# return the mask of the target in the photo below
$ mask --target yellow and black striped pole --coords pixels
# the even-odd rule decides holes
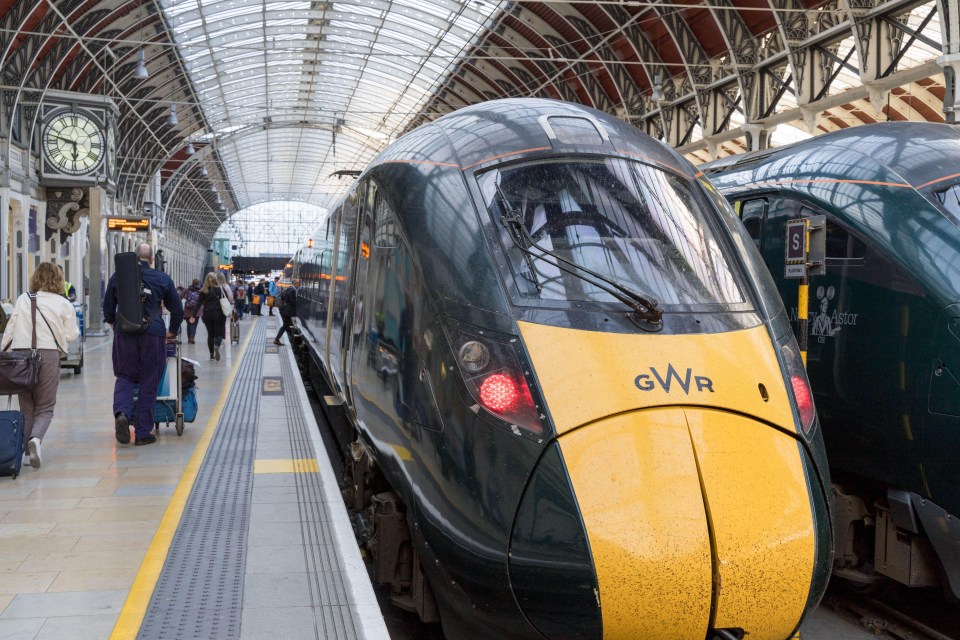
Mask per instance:
[[[804,264],[804,274],[800,282],[798,293],[798,339],[800,355],[805,368],[807,364],[808,336],[808,318],[809,284],[808,265]],[[810,220],[804,220],[804,257],[809,256],[810,246],[810,237],[811,229]]]

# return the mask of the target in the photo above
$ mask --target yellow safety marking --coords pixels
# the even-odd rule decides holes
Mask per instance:
[[[560,436],[559,443],[584,523],[596,570],[604,640],[618,639],[675,640],[679,638],[704,638],[710,622],[712,570],[710,540],[698,473],[683,409],[657,409],[618,415]]]
[[[794,438],[746,417],[729,412],[689,407],[684,410],[702,479],[704,496],[715,548],[716,585],[714,623],[715,628],[739,627],[744,629],[751,640],[782,640],[795,629],[806,606],[815,557],[815,526],[799,448]]]
[[[316,459],[260,459],[254,461],[254,474],[298,473],[308,473],[319,472],[319,467]]]
[[[627,334],[586,331],[519,322],[520,332],[534,366],[543,395],[558,433],[562,434],[577,427],[608,416],[645,407],[680,405],[701,405],[734,410],[789,429],[795,429],[791,403],[775,351],[766,328],[762,326],[728,333],[691,335]],[[758,388],[762,384],[768,392],[767,402]]]
[[[110,636],[110,640],[127,640],[136,638],[141,626],[151,598],[185,507],[186,503],[221,417],[227,398],[236,378],[251,338],[252,331],[244,341],[238,357],[234,359],[231,371],[191,457],[165,511],[157,531],[147,551]]]

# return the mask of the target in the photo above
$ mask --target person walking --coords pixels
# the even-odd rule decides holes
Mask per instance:
[[[166,342],[174,340],[181,327],[184,313],[182,304],[173,280],[164,272],[154,269],[154,251],[150,244],[141,242],[136,251],[140,266],[141,281],[143,286],[143,313],[151,322],[142,334],[123,333],[116,326],[118,305],[117,274],[112,274],[106,287],[103,305],[103,319],[114,328],[113,349],[113,367],[116,378],[113,405],[116,441],[122,444],[130,444],[130,417],[133,413],[135,389],[137,394],[135,428],[135,446],[148,445],[157,442],[154,433],[154,410],[160,380],[166,365]],[[163,306],[169,311],[169,329],[165,326],[161,313]]]
[[[268,296],[269,316],[274,316],[274,308],[277,304],[277,298],[280,292],[278,287],[279,275],[272,280],[268,282]]]
[[[0,350],[31,350],[35,330],[37,350],[40,356],[40,368],[36,386],[31,392],[18,394],[19,406],[24,418],[24,441],[23,462],[39,469],[42,463],[41,442],[52,421],[60,375],[60,353],[66,353],[68,344],[80,336],[74,308],[64,295],[64,282],[62,272],[58,266],[47,261],[38,265],[29,282],[30,292],[19,295],[0,342]]]
[[[253,314],[258,316],[262,315],[262,308],[266,301],[266,290],[265,279],[261,278],[261,279],[254,288],[254,292],[255,300]]]
[[[207,332],[207,343],[210,354],[210,359],[220,361],[220,347],[225,337],[225,330],[226,316],[221,308],[220,299],[227,297],[227,292],[219,286],[216,275],[211,272],[206,275],[200,296],[199,303],[202,310],[202,319]]]
[[[233,288],[233,293],[238,320],[242,320],[243,318],[246,302],[246,292],[245,285],[239,278]]]
[[[293,279],[291,285],[283,290],[277,302],[279,309],[279,314],[282,321],[282,325],[277,334],[274,340],[274,344],[280,346],[284,344],[280,339],[284,333],[288,333],[292,334],[293,327],[292,323],[293,319],[297,314],[297,291],[299,287],[299,279]]]
[[[246,284],[246,312],[252,315],[252,301],[254,293],[254,286],[252,281]]]
[[[190,286],[182,292],[180,296],[183,303],[184,313],[184,319],[187,325],[187,335],[189,344],[195,344],[196,331],[202,315],[202,308],[199,304],[200,292],[201,288],[199,279],[193,279]]]

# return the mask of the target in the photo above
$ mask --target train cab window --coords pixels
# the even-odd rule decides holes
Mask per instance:
[[[944,208],[953,215],[956,221],[960,221],[960,182],[944,189],[936,192],[937,199]]]
[[[767,210],[767,201],[766,198],[743,201],[740,204],[739,213],[745,228],[759,249],[763,252],[763,230],[766,222]]]
[[[594,160],[562,159],[517,165],[487,171],[479,176],[479,184],[521,298],[557,301],[611,302],[616,300],[602,280],[585,276],[587,270],[659,301],[661,305],[687,309],[698,305],[739,304],[746,301],[738,277],[729,265],[720,242],[714,234],[710,213],[695,195],[695,183],[684,177],[640,162],[611,158]]]

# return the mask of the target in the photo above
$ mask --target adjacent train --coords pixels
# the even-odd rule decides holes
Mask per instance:
[[[948,594],[960,598],[960,129],[946,125],[919,123],[884,123],[847,129],[784,148],[716,161],[703,168],[735,207],[777,281],[777,288],[796,322],[798,281],[784,278],[785,221],[812,215],[826,215],[826,276],[810,278],[808,370],[834,476],[836,555],[835,574],[865,586],[884,576],[911,586],[941,585]]]
[[[376,580],[390,584],[394,603],[440,623],[449,638],[624,638],[784,640],[821,599],[832,561],[829,476],[812,396],[783,304],[759,255],[725,200],[677,153],[608,115],[576,105],[540,99],[508,99],[466,107],[406,134],[375,159],[294,259],[301,353],[347,460],[345,491],[360,536],[372,553]]]

